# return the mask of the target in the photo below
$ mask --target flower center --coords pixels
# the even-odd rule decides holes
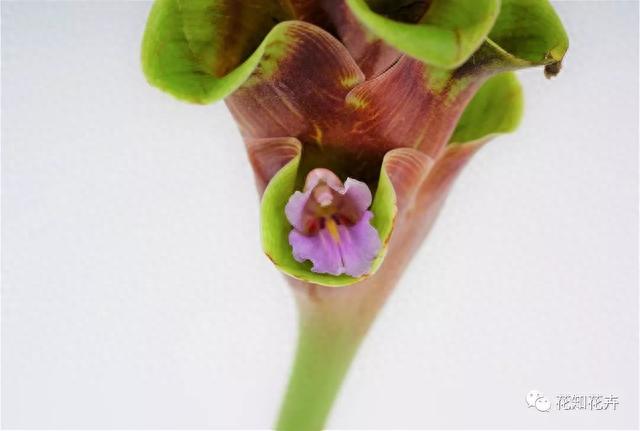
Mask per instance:
[[[372,263],[381,248],[381,243],[376,230],[370,223],[373,213],[368,210],[372,200],[371,192],[365,183],[349,178],[344,184],[333,172],[319,167],[308,174],[303,191],[296,191],[291,197],[285,209],[287,217],[293,228],[289,236],[289,240],[294,258],[300,262],[310,260],[313,264],[312,271],[336,275],[345,274],[358,278],[370,271]]]

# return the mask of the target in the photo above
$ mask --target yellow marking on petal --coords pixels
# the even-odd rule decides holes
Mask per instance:
[[[414,140],[412,148],[417,148],[421,145],[424,140],[425,132],[426,132],[425,129],[420,129],[420,131],[419,133]]]
[[[336,243],[340,243],[340,237],[337,225],[333,219],[331,218],[326,218],[325,221],[325,225],[329,233],[332,238]]]
[[[310,137],[314,140],[316,144],[321,145],[322,143],[323,134],[322,129],[318,126],[319,125],[315,123],[313,124],[314,130],[313,135],[312,133]]]
[[[347,104],[353,108],[357,110],[366,108],[369,103],[368,101],[359,95],[353,94],[351,94],[347,99]]]
[[[356,75],[349,75],[347,76],[343,76],[340,80],[341,85],[346,88],[348,89],[352,88],[359,83],[360,83],[360,77]]]

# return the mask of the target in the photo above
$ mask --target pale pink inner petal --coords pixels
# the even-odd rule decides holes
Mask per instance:
[[[322,182],[330,186],[333,190],[338,191],[342,191],[344,187],[341,180],[331,171],[327,169],[323,168],[317,168],[310,171],[307,175],[305,182],[304,190],[306,191],[313,188],[321,182]]]
[[[310,190],[303,192],[297,191],[290,197],[285,209],[285,215],[292,226],[296,229],[302,232],[305,231],[304,220],[304,216],[305,208],[310,197],[312,190]]]

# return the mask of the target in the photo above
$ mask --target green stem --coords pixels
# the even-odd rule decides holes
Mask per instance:
[[[317,431],[322,430],[341,385],[360,344],[403,271],[416,245],[406,239],[418,239],[413,229],[404,229],[400,223],[401,228],[397,230],[395,239],[391,242],[385,263],[376,274],[358,283],[340,288],[314,285],[289,278],[297,303],[300,317],[298,346],[291,375],[276,427],[280,431]],[[425,223],[425,230],[431,223]]]
[[[322,430],[349,366],[365,333],[360,322],[355,322],[339,310],[322,308],[315,310],[301,308],[298,347],[290,380],[277,425],[278,431],[315,431]]]

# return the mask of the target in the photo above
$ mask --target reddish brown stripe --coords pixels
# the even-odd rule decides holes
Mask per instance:
[[[433,164],[433,160],[424,153],[414,149],[408,148],[399,148],[391,151],[386,154],[384,158],[383,167],[389,176],[394,188],[399,212],[410,211],[414,204],[414,201],[420,187],[427,176]]]
[[[289,137],[284,137],[280,138],[273,138],[250,140],[246,140],[247,153],[254,172],[257,188],[261,196],[268,183],[275,174],[285,165],[295,157],[300,154],[301,148],[301,144],[297,139]]]

